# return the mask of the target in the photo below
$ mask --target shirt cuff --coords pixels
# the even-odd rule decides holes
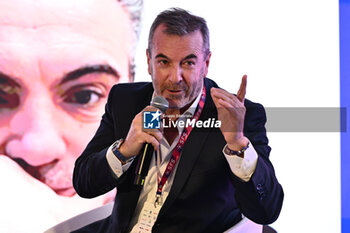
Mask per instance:
[[[107,151],[106,156],[107,161],[110,167],[113,172],[117,177],[118,178],[126,171],[127,171],[131,164],[133,160],[132,160],[127,163],[123,165],[122,164],[120,160],[116,157],[112,151],[112,146],[110,146]]]
[[[245,150],[244,154],[244,158],[239,157],[235,155],[229,155],[224,152],[224,148],[223,151],[222,151],[228,162],[232,172],[239,178],[244,181],[247,182],[249,181],[255,170],[257,164],[258,156],[252,144],[252,143],[249,142],[249,147]]]

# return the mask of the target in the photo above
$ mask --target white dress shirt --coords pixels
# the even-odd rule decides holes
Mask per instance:
[[[170,146],[164,136],[160,143],[160,147],[157,154],[158,167],[155,161],[156,152],[154,153],[151,161],[149,171],[142,190],[130,225],[132,230],[132,227],[137,225],[139,221],[139,216],[143,207],[146,202],[150,202],[154,203],[156,198],[156,193],[158,184],[157,175],[161,177],[163,174],[171,157],[172,152],[179,140],[181,134],[184,128],[177,125],[178,135]],[[241,158],[235,155],[226,155],[223,149],[223,154],[226,158],[233,173],[242,180],[248,182],[255,170],[258,156],[252,144],[249,142],[249,147],[244,153],[244,158]],[[123,166],[120,161],[113,153],[111,149],[112,145],[108,150],[106,156],[108,162],[112,170],[118,178],[130,167],[131,161]],[[162,203],[164,203],[172,186],[177,167],[178,162],[163,188],[162,197]],[[202,92],[200,92],[196,99],[186,112],[179,117],[179,120],[183,120],[190,115],[192,117],[201,97]]]

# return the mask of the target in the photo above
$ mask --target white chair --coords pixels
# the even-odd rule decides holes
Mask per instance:
[[[78,215],[58,224],[51,228],[45,231],[44,233],[65,233],[73,231],[78,229],[84,226],[89,224],[107,217],[112,213],[113,206],[114,202],[111,202],[105,205],[91,210]]]
[[[262,233],[263,231],[263,226],[255,223],[246,217],[242,215],[242,220],[232,227],[224,232],[225,233]]]

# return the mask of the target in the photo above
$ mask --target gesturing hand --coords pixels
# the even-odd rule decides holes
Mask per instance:
[[[244,105],[244,101],[246,92],[247,80],[247,76],[243,75],[240,87],[236,96],[222,89],[216,88],[211,88],[211,95],[218,112],[218,118],[221,122],[221,126],[220,129],[230,149],[235,150],[240,150],[247,145],[248,139],[243,135],[244,119],[246,110]]]

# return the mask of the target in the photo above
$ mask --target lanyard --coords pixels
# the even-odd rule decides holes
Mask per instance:
[[[170,175],[175,167],[176,164],[179,158],[185,143],[189,135],[193,128],[191,124],[188,124],[188,125],[183,131],[178,142],[173,151],[170,160],[167,165],[166,169],[161,179],[159,180],[156,195],[155,207],[157,203],[159,205],[163,204],[162,203],[161,198],[163,188]],[[206,97],[206,91],[204,86],[203,84],[203,89],[198,106],[198,108],[193,118],[196,122],[198,119],[203,109]]]

